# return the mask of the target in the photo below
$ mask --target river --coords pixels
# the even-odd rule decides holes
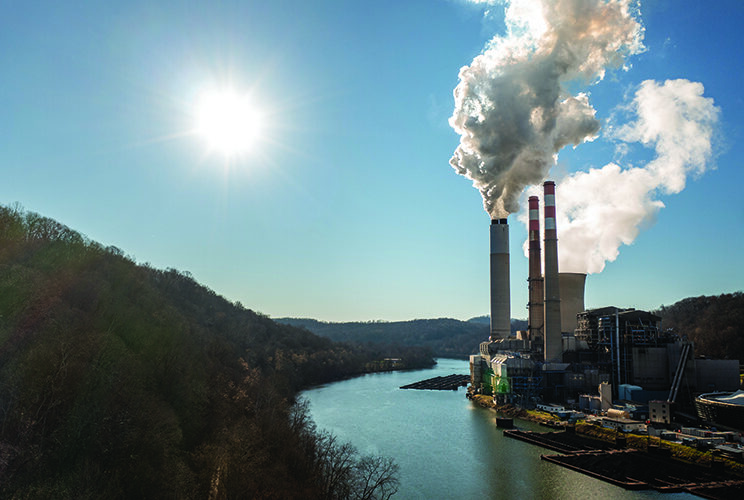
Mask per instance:
[[[590,477],[541,460],[540,455],[554,452],[506,437],[496,428],[494,412],[476,406],[466,399],[464,388],[453,391],[403,390],[399,386],[433,377],[469,373],[468,361],[440,358],[434,369],[372,374],[314,388],[303,393],[309,401],[311,413],[319,429],[325,429],[357,447],[361,453],[392,456],[400,467],[400,489],[394,498],[431,500],[438,499],[581,499],[586,498],[619,499],[656,498],[666,500],[694,499],[699,497],[687,494],[662,494],[652,491],[628,491]],[[528,422],[514,421],[520,429],[544,431],[546,429]]]

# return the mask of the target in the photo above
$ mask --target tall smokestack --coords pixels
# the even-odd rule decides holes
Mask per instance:
[[[558,264],[557,241],[555,199],[555,183],[547,180],[544,184],[544,206],[545,229],[544,234],[545,264],[544,287],[544,314],[545,318],[544,329],[544,361],[562,361],[561,309],[560,304],[560,288],[558,274]]]
[[[562,332],[574,332],[577,326],[577,315],[584,311],[584,293],[586,274],[580,273],[568,273],[560,272],[559,277],[560,288],[561,326]]]
[[[491,299],[490,317],[491,327],[490,335],[492,339],[507,338],[511,333],[510,316],[510,290],[509,267],[509,230],[506,217],[501,219],[492,219],[490,229],[490,277]]]
[[[529,301],[528,305],[529,315],[529,325],[528,325],[530,340],[535,341],[539,340],[542,341],[543,336],[544,314],[544,295],[542,271],[540,237],[539,206],[539,199],[536,195],[529,197],[529,275],[528,279]]]

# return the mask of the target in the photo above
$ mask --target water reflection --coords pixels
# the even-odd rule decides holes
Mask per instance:
[[[596,497],[606,499],[654,498],[673,500],[698,498],[687,494],[661,494],[650,491],[635,492],[626,490],[541,460],[539,455],[553,452],[526,443],[505,437],[496,425],[494,412],[475,407],[464,396],[464,389],[449,391],[399,390],[400,386],[428,378],[468,372],[468,362],[446,359],[430,370],[369,375],[328,385],[305,393],[311,404],[311,411],[318,427],[328,429],[344,440],[350,441],[364,453],[372,453],[393,456],[400,466],[401,488],[396,498],[405,499],[568,499]],[[518,422],[519,427],[528,430],[544,430],[539,426],[526,422]]]

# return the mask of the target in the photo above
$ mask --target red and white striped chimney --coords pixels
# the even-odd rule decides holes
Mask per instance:
[[[529,266],[528,289],[529,293],[528,314],[528,318],[529,322],[528,327],[530,340],[534,342],[543,342],[544,307],[543,300],[543,285],[540,238],[539,199],[537,196],[531,196],[528,201],[529,205]]]
[[[560,296],[558,262],[555,200],[555,183],[547,180],[544,184],[544,213],[545,223],[544,240],[545,264],[544,287],[544,358],[546,362],[556,361],[561,363],[563,350],[562,345]]]

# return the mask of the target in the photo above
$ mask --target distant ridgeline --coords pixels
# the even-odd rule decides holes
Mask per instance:
[[[437,357],[464,358],[477,351],[479,344],[487,340],[489,335],[489,320],[487,315],[464,321],[449,318],[429,319],[419,319],[407,321],[390,322],[380,321],[335,323],[303,318],[277,318],[276,322],[305,328],[318,335],[342,342],[359,342],[377,344],[399,344],[405,346],[422,346],[430,348]],[[526,329],[526,320],[511,320],[512,333]]]
[[[391,322],[379,321],[333,323],[304,318],[275,318],[275,322],[302,327],[318,335],[337,341],[349,341],[379,344],[397,343],[406,346],[425,346],[431,348],[436,357],[464,357],[477,351],[479,343],[487,340],[489,333],[489,316],[481,316],[465,321],[447,318]],[[695,342],[697,354],[711,358],[744,360],[744,293],[738,292],[715,296],[703,296],[684,299],[670,306],[663,306],[652,313],[661,317],[663,329],[671,329]],[[518,330],[527,330],[527,321],[511,319],[512,335]]]
[[[229,302],[184,273],[138,265],[114,247],[103,247],[58,222],[15,207],[0,206],[0,498],[347,498],[368,483],[394,490],[396,465],[379,457],[357,457],[356,451],[327,434],[317,433],[304,404],[293,404],[297,389],[356,374],[386,357],[406,358],[400,352],[342,345],[299,328],[279,324],[238,304]]]

